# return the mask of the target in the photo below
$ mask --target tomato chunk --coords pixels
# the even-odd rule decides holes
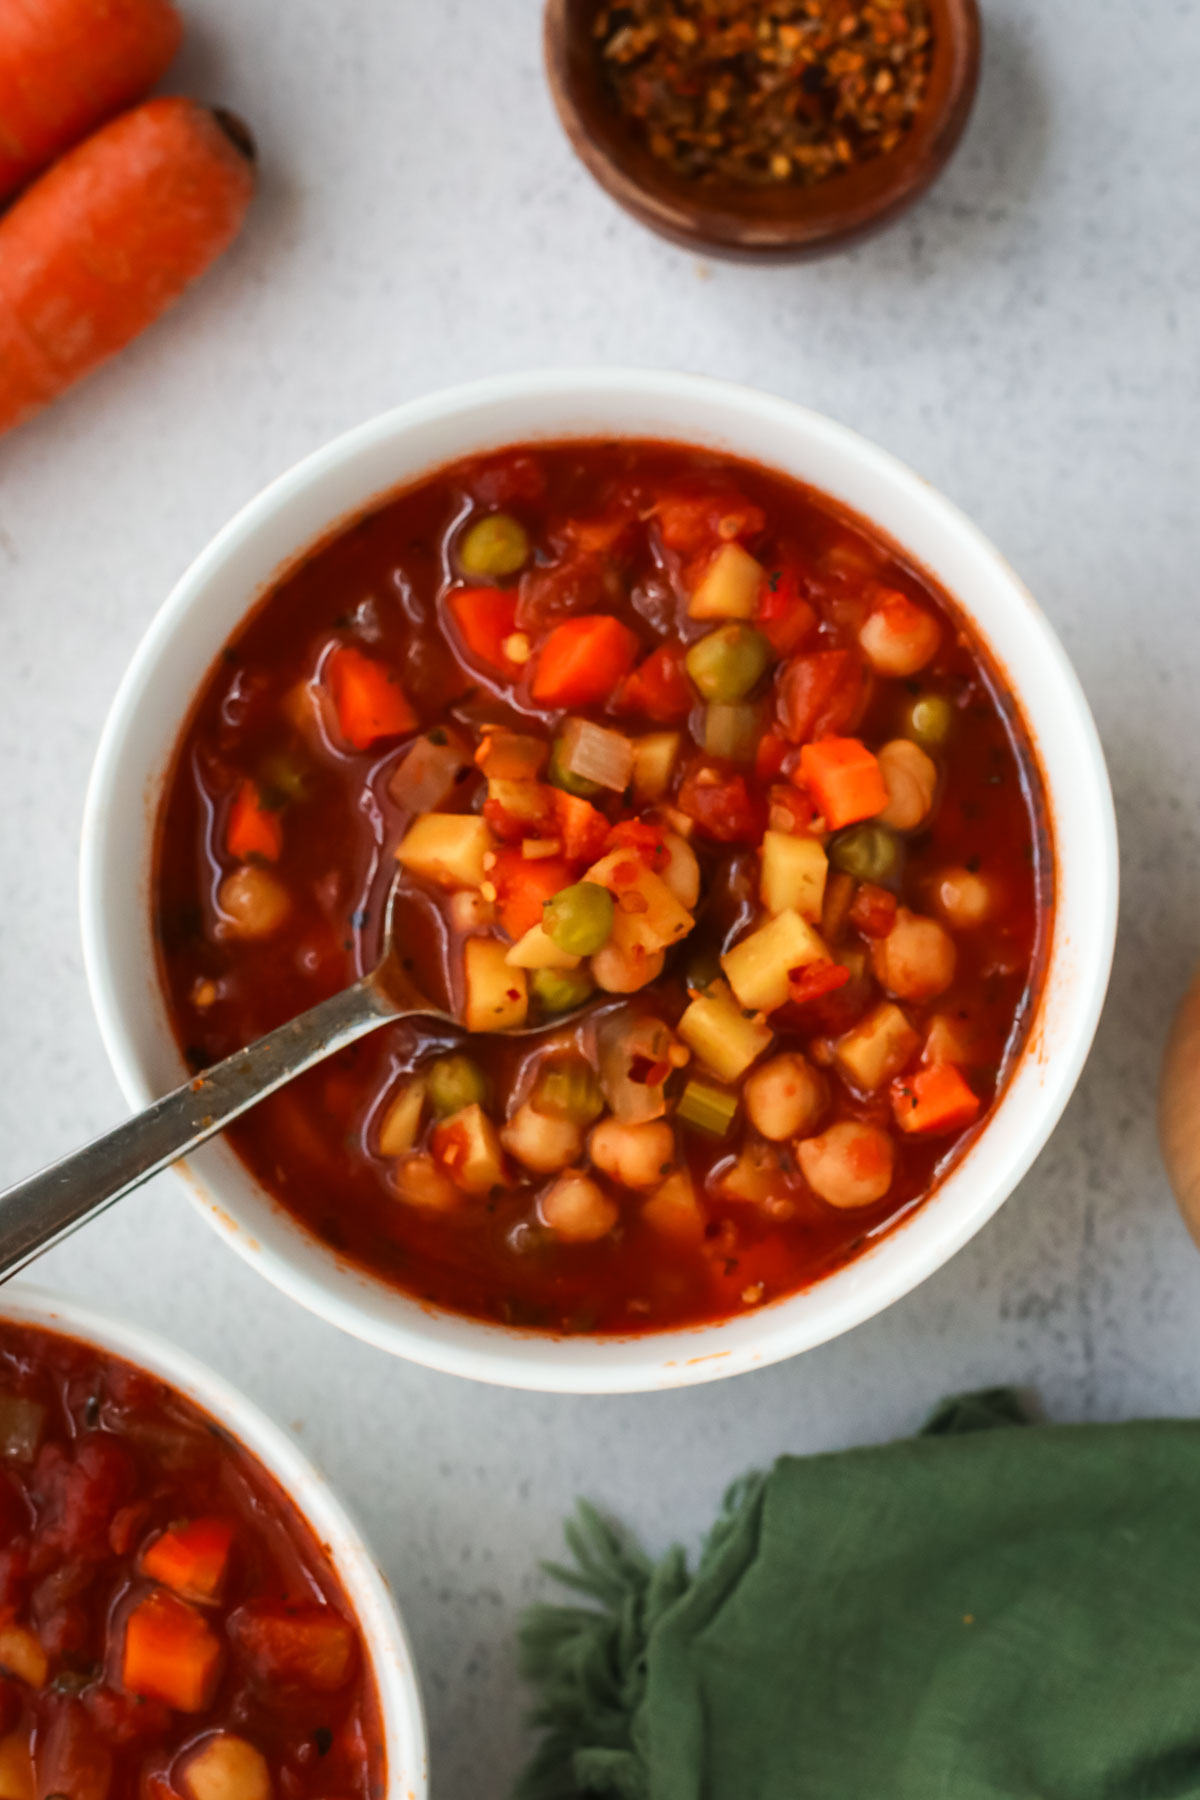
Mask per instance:
[[[565,621],[551,631],[542,647],[532,685],[532,699],[550,707],[580,706],[608,700],[633,665],[640,647],[638,637],[629,627],[609,615],[586,615]]]
[[[418,721],[394,671],[351,646],[342,646],[330,653],[324,668],[324,678],[334,702],[340,735],[348,746],[356,750],[363,750],[380,740],[407,734],[416,728]]]
[[[141,1566],[144,1574],[186,1598],[203,1601],[213,1600],[219,1595],[227,1570],[233,1539],[233,1528],[226,1520],[210,1517],[202,1517],[167,1529],[146,1548],[141,1557]]]
[[[498,852],[490,877],[497,890],[497,906],[501,925],[515,941],[541,921],[543,904],[576,879],[571,864],[561,857],[526,858],[519,848],[504,848]]]
[[[558,834],[561,838],[564,856],[571,862],[591,863],[599,858],[605,846],[610,826],[606,816],[585,799],[569,794],[562,790],[555,790],[554,803]]]
[[[694,557],[724,541],[751,537],[762,531],[766,523],[763,509],[733,490],[708,488],[695,491],[683,489],[664,494],[655,505],[654,514],[664,546],[684,557]]]
[[[684,723],[697,699],[684,670],[685,647],[677,644],[663,644],[651,653],[626,679],[621,688],[617,703],[619,709],[662,725],[672,725]]]
[[[226,828],[226,847],[230,856],[242,862],[254,857],[273,862],[278,861],[283,845],[283,827],[279,812],[263,805],[256,783],[247,779],[240,784],[231,807]]]
[[[162,1701],[182,1712],[204,1711],[213,1698],[223,1661],[220,1640],[197,1609],[163,1589],[148,1594],[129,1614],[125,1628],[121,1678],[126,1691]]]
[[[264,1684],[295,1684],[330,1693],[346,1685],[356,1668],[357,1646],[353,1626],[330,1606],[250,1604],[239,1609],[229,1620],[229,1633],[240,1656]]]
[[[720,842],[758,843],[765,828],[766,808],[760,796],[751,793],[742,775],[728,776],[702,766],[687,775],[680,788],[677,801],[679,809],[694,820],[703,832]]]
[[[816,610],[803,595],[801,575],[797,568],[789,565],[772,572],[764,585],[759,601],[756,623],[780,658],[792,655],[813,635],[818,621]]]
[[[854,650],[842,649],[814,652],[794,657],[787,663],[780,678],[778,711],[781,728],[792,743],[801,743],[851,730],[860,718],[870,692],[869,677],[862,656]]]

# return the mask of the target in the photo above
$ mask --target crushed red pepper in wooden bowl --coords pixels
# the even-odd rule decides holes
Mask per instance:
[[[651,152],[680,175],[702,180],[752,184],[820,181],[897,147],[919,111],[928,81],[933,35],[926,0],[622,0],[600,6],[594,28],[616,103]]]

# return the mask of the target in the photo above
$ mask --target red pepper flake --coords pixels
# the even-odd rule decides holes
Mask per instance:
[[[812,185],[895,149],[911,127],[926,95],[933,43],[929,0],[605,0],[596,13],[595,34],[617,108],[650,152],[682,176],[705,182],[753,186]]]

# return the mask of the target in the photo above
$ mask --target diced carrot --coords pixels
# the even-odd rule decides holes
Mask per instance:
[[[758,605],[756,623],[780,658],[790,656],[811,636],[817,625],[817,611],[802,594],[802,577],[794,566],[786,565],[781,569],[772,572],[763,586]]]
[[[609,615],[590,614],[568,620],[550,631],[539,654],[531,691],[533,700],[551,707],[580,706],[607,700],[632,668],[641,645],[633,630]]]
[[[458,589],[449,595],[446,603],[452,620],[468,653],[491,669],[506,676],[515,675],[520,670],[504,649],[505,642],[516,632],[517,596],[515,592],[492,587]]]
[[[37,6],[7,5],[0,9],[0,200],[106,121],[141,98],[160,79],[179,47],[183,22],[170,0],[38,0]]]
[[[256,783],[248,779],[241,783],[230,809],[226,829],[226,847],[230,855],[241,862],[255,857],[272,862],[278,861],[283,845],[283,826],[279,813],[263,806]]]
[[[141,1569],[144,1574],[187,1599],[209,1601],[219,1596],[225,1577],[234,1535],[232,1525],[220,1518],[203,1517],[167,1528],[141,1555]]]
[[[779,682],[778,716],[783,733],[793,743],[803,743],[820,737],[845,733],[858,723],[870,691],[868,674],[862,656],[851,648],[813,652],[793,657],[784,667]]]
[[[877,759],[859,739],[828,737],[802,747],[799,774],[812,793],[830,829],[837,830],[853,823],[874,817],[887,807],[889,799],[887,787]]]
[[[128,1691],[161,1700],[183,1712],[201,1712],[211,1703],[220,1672],[222,1647],[219,1639],[197,1609],[167,1591],[156,1590],[143,1599],[130,1613],[126,1620],[121,1681]]]
[[[231,243],[241,226],[254,189],[252,148],[244,127],[189,100],[173,97],[150,100],[108,122],[37,179],[0,219],[0,432],[26,419],[126,345],[182,295]],[[30,12],[40,25],[41,7]]]
[[[898,1125],[907,1134],[942,1134],[961,1129],[973,1122],[981,1110],[981,1102],[957,1066],[947,1063],[924,1069],[895,1081],[891,1089],[893,1111]]]
[[[685,722],[697,699],[684,670],[684,647],[676,644],[661,644],[624,681],[617,699],[617,709],[663,725],[679,724]]]
[[[561,838],[565,857],[570,861],[590,864],[599,858],[603,852],[610,827],[606,816],[585,799],[556,789],[554,802],[558,833]]]
[[[503,928],[515,942],[541,921],[543,904],[576,879],[572,867],[563,857],[526,858],[518,845],[498,851],[489,877],[496,888],[499,920]]]
[[[250,1603],[232,1615],[228,1629],[239,1654],[253,1665],[259,1679],[270,1686],[300,1684],[326,1693],[343,1687],[354,1672],[357,1650],[355,1634],[349,1622],[330,1606]]]
[[[363,750],[380,740],[407,734],[417,728],[418,720],[394,671],[351,646],[341,646],[330,654],[324,666],[324,679],[334,701],[341,736],[352,749]]]

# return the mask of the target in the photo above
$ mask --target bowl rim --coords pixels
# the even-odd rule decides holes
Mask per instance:
[[[883,485],[897,504],[967,559],[979,577],[1003,588],[1011,626],[1030,646],[1041,680],[1049,681],[1079,760],[1068,791],[1043,774],[1055,826],[1056,914],[1039,1006],[1042,1013],[1061,959],[1079,956],[1074,938],[1062,942],[1060,816],[1085,819],[1088,835],[1086,912],[1076,898],[1076,922],[1085,937],[1086,966],[1074,971],[1067,1044],[1041,1063],[1033,1118],[1014,1121],[1021,1143],[1007,1152],[1003,1174],[985,1174],[984,1193],[966,1197],[964,1171],[980,1174],[980,1146],[999,1142],[995,1129],[1024,1065],[1039,1058],[1036,1021],[1001,1103],[968,1153],[913,1216],[849,1265],[749,1316],[628,1337],[557,1337],[469,1319],[414,1300],[337,1258],[296,1224],[284,1250],[259,1240],[282,1209],[259,1188],[248,1221],[223,1194],[197,1180],[194,1167],[212,1154],[235,1160],[227,1145],[176,1168],[204,1216],[233,1249],[293,1298],[354,1336],[443,1372],[539,1391],[604,1393],[653,1391],[725,1377],[789,1357],[840,1335],[903,1297],[956,1253],[1000,1206],[1027,1172],[1059,1120],[1088,1055],[1105,996],[1115,941],[1118,875],[1115,813],[1100,741],[1078,678],[1040,608],[985,536],[959,509],[889,452],[821,414],[751,387],[706,376],[648,369],[597,367],[505,374],[424,395],[354,427],[299,461],[248,502],[195,558],[153,618],[125,671],[101,734],[85,805],[80,872],[81,919],[85,970],[103,1042],[126,1100],[138,1108],[158,1097],[133,1033],[146,993],[158,994],[156,970],[143,971],[140,993],[122,992],[107,952],[106,857],[117,814],[131,802],[118,783],[121,759],[144,697],[151,707],[154,672],[180,629],[218,583],[225,563],[290,505],[316,497],[349,468],[423,430],[473,426],[451,458],[521,442],[570,438],[570,429],[530,431],[519,415],[527,403],[643,403],[672,413],[729,416],[764,440],[773,429]],[[386,498],[388,486],[366,492],[330,526],[322,515],[281,566],[285,566]],[[628,435],[705,442],[696,423],[678,431],[628,429]],[[990,642],[966,596],[951,595],[979,636]],[[279,575],[278,568],[240,605],[242,617]],[[512,413],[503,430],[475,422]],[[1013,683],[1030,728],[1024,685]],[[392,492],[421,477],[409,473],[391,484]],[[581,442],[606,433],[580,428]],[[755,458],[740,441],[732,453]]]
[[[941,175],[963,136],[978,93],[984,28],[977,0],[932,0],[940,33],[931,74],[932,104],[919,111],[909,133],[892,154],[872,160],[837,181],[799,190],[708,188],[669,173],[623,131],[605,107],[599,79],[580,69],[579,37],[587,21],[576,0],[545,0],[542,29],[543,62],[550,96],[567,142],[599,186],[638,222],[677,245],[694,252],[747,262],[787,263],[831,253],[881,229],[918,200]]]
[[[427,1800],[427,1728],[415,1657],[401,1611],[363,1534],[327,1477],[312,1463],[293,1437],[232,1383],[191,1354],[147,1327],[44,1287],[20,1280],[9,1283],[0,1302],[0,1320],[74,1338],[152,1372],[213,1418],[277,1481],[327,1554],[346,1593],[369,1653],[383,1731],[387,1793],[404,1800]]]

